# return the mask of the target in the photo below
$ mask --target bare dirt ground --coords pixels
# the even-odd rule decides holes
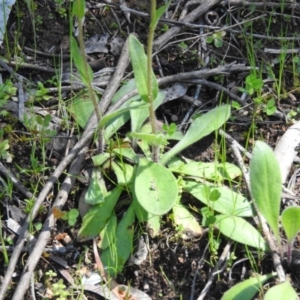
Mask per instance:
[[[197,82],[197,78],[184,82],[177,82],[187,88],[182,92],[174,92],[173,100],[163,104],[157,111],[157,118],[164,122],[174,122],[184,130],[192,113],[209,111],[218,104],[234,100],[239,104],[239,108],[232,111],[232,116],[226,126],[226,132],[242,145],[251,150],[254,140],[263,140],[273,147],[293,121],[298,120],[300,111],[299,74],[299,60],[300,10],[289,1],[259,2],[231,0],[225,1],[207,1],[208,9],[191,21],[184,20],[184,14],[193,13],[204,1],[179,1],[173,1],[156,31],[153,66],[157,78],[204,69],[212,69],[224,65],[232,64],[232,71],[205,77],[203,82]],[[34,17],[22,1],[17,1],[12,10],[7,27],[7,42],[0,50],[1,58],[5,59],[9,67],[29,81],[23,81],[25,94],[36,87],[39,81],[48,89],[41,99],[33,101],[35,107],[39,107],[67,122],[74,123],[73,119],[64,120],[64,114],[59,106],[57,83],[53,78],[62,74],[66,76],[71,69],[69,41],[69,3],[62,4],[58,13],[58,2],[49,0],[35,2]],[[216,252],[212,254],[208,247],[209,235],[204,231],[202,237],[183,240],[173,228],[171,218],[166,216],[163,220],[163,227],[159,236],[149,240],[148,257],[140,264],[128,264],[115,280],[120,284],[129,285],[146,293],[153,299],[197,299],[207,285],[208,279],[226,244],[226,239],[222,238]],[[149,11],[148,1],[126,1],[127,11],[117,1],[88,1],[84,28],[86,47],[91,50],[87,53],[88,61],[94,72],[117,65],[124,42],[129,33],[136,33],[140,41],[146,44],[149,21],[147,15]],[[46,245],[50,250],[59,242],[65,249],[64,253],[57,252],[54,259],[45,251],[35,268],[25,299],[50,299],[52,295],[47,293],[46,271],[53,270],[58,273],[58,279],[54,279],[53,284],[62,277],[66,286],[75,279],[94,270],[94,259],[91,242],[78,243],[77,233],[81,223],[80,218],[71,228],[66,221],[58,220],[51,230],[51,236]],[[66,148],[51,144],[46,147],[46,169],[37,174],[22,171],[32,168],[30,157],[34,133],[25,128],[19,118],[18,110],[10,98],[10,103],[0,108],[9,112],[8,116],[0,116],[0,125],[4,130],[4,138],[9,140],[12,162],[2,162],[5,168],[11,172],[28,191],[37,196],[65,155]],[[233,266],[235,262],[245,257],[245,248],[236,245],[229,260],[220,273],[216,276],[205,294],[205,299],[219,299],[230,287],[255,273],[266,273],[272,271],[272,258],[266,255],[262,261],[256,261],[256,269],[247,261]],[[16,183],[9,196],[2,187],[1,211],[2,233],[5,241],[11,240],[11,247],[7,248],[8,258],[12,253],[19,235],[11,231],[5,221],[12,217],[22,226],[23,215],[30,213],[30,208],[24,200],[29,198],[19,189]],[[234,69],[237,64],[255,67],[262,71],[264,102],[258,105],[251,96],[241,94],[237,87],[243,87],[249,71]],[[209,136],[184,151],[182,155],[200,161],[214,161],[214,136]],[[9,284],[9,288],[3,299],[11,299],[22,276],[29,253],[25,248],[20,255]],[[43,223],[51,209],[51,204],[59,191],[65,175],[63,174],[55,184],[36,217],[35,223]],[[63,210],[78,208],[80,195],[86,187],[84,180],[76,180],[72,188]],[[82,132],[76,126],[73,133],[63,125],[60,129],[60,135],[69,135],[70,139],[59,140],[58,144],[68,144],[70,150]],[[96,145],[91,145],[79,169],[86,171],[92,166],[91,158]],[[61,99],[68,102],[83,87],[74,87],[62,91]],[[86,291],[85,297],[76,295],[72,299],[104,299],[99,294]],[[3,280],[7,270],[4,255],[0,255],[1,266],[0,275]],[[292,270],[293,287],[300,293],[297,270]],[[2,66],[0,70],[4,81],[9,78],[16,83],[15,78]],[[198,202],[186,197],[184,204],[201,208]],[[124,80],[132,78],[131,67],[127,67]],[[267,108],[267,99],[275,98],[274,106]],[[166,36],[170,29],[178,26],[178,31],[170,36]],[[31,229],[32,234],[37,238],[41,235],[39,229]],[[106,41],[98,44],[93,39],[97,36]],[[102,82],[97,87],[105,89],[108,82]],[[42,154],[37,150],[37,160],[42,162]],[[234,162],[233,156],[229,152],[226,160]],[[71,86],[66,80],[61,83],[62,87]],[[284,62],[280,61],[280,53],[285,53]],[[297,179],[293,190],[297,194],[298,185]],[[77,25],[72,21],[72,35]],[[31,18],[35,18],[35,32]],[[275,85],[280,77],[280,87]],[[125,211],[123,205],[118,213]],[[17,64],[20,59],[26,64]],[[2,178],[7,178],[2,169]],[[213,37],[210,42],[205,37]]]

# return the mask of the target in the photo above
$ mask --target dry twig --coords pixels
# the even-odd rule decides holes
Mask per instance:
[[[26,242],[27,238],[29,224],[33,221],[37,214],[40,207],[55,183],[68,165],[69,165],[80,151],[84,147],[90,142],[96,127],[95,118],[94,114],[90,119],[88,124],[80,140],[76,144],[67,156],[63,159],[47,182],[37,198],[30,215],[26,218],[18,239],[15,246],[15,249],[10,259],[10,262],[3,279],[0,291],[0,300],[4,299],[7,290],[14,270],[17,264],[25,242]],[[117,67],[116,72],[116,76],[113,76],[112,80],[107,88],[105,101],[100,101],[99,103],[101,111],[105,111],[109,105],[112,97],[115,93],[111,91],[116,91],[118,87],[128,64],[128,49],[123,50],[128,47],[128,43],[125,43],[122,53]],[[18,292],[25,293],[24,289],[28,282],[26,276],[26,281],[18,288]],[[18,299],[22,298],[21,293],[13,299]],[[48,223],[43,226],[50,226],[48,218]],[[118,80],[114,80],[117,76]],[[120,69],[117,68],[121,65]]]

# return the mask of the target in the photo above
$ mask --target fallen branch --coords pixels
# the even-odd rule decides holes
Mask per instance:
[[[0,292],[0,300],[4,299],[7,290],[11,280],[11,278],[17,264],[25,242],[27,241],[27,237],[29,225],[35,218],[38,213],[40,207],[56,182],[60,176],[81,150],[84,147],[89,144],[93,136],[96,126],[96,117],[94,113],[88,123],[82,135],[82,137],[76,144],[67,156],[63,159],[47,182],[37,198],[31,212],[26,218],[18,239],[15,246],[15,249],[10,259],[10,262],[2,282]],[[118,63],[115,74],[111,80],[102,98],[102,101],[99,102],[99,107],[102,112],[106,111],[110,103],[112,97],[119,86],[123,77],[124,72],[128,65],[129,60],[128,49],[128,42],[126,41],[124,45],[123,50]],[[24,289],[28,282],[26,277],[26,284],[22,282],[22,288],[18,285],[17,289],[19,292],[25,293]],[[24,298],[19,293],[15,299]]]
[[[181,20],[179,20],[185,23],[191,23],[202,15],[206,13],[211,8],[216,5],[221,1],[219,0],[207,0],[202,2],[198,7]],[[172,38],[181,31],[183,27],[181,26],[174,26],[167,31],[156,39],[154,43],[154,49],[157,50],[159,49],[165,44]]]
[[[233,242],[232,241],[228,241],[218,261],[218,262],[212,272],[204,288],[201,292],[197,300],[201,300],[205,299],[206,296],[209,291],[212,284],[216,275],[220,273],[220,271],[225,269],[230,252],[230,248]]]
[[[44,223],[43,227],[36,243],[28,258],[23,270],[23,273],[15,290],[12,300],[17,300],[22,299],[26,292],[29,286],[32,275],[39,260],[46,246],[51,234],[51,230],[55,224],[55,219],[52,211]],[[66,202],[69,194],[75,182],[76,177],[79,173],[87,151],[89,147],[86,147],[81,150],[76,159],[71,166],[68,175],[64,181],[53,205],[62,208]]]

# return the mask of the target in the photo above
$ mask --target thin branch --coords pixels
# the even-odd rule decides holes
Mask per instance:
[[[11,280],[12,275],[17,264],[25,242],[27,241],[27,237],[29,224],[33,221],[37,214],[41,205],[43,204],[43,202],[60,176],[76,156],[82,148],[89,144],[93,136],[96,126],[96,119],[95,115],[91,117],[84,131],[80,140],[76,144],[67,156],[63,159],[47,182],[42,190],[36,200],[33,208],[31,214],[27,216],[22,227],[20,234],[15,246],[15,249],[10,259],[10,262],[2,282],[0,290],[0,300],[4,299],[7,290]],[[106,110],[110,103],[111,99],[118,87],[117,83],[121,81],[113,82],[115,78],[122,78],[126,67],[124,68],[122,63],[118,63],[115,74],[111,80],[112,84],[111,83],[110,91],[106,93],[106,98],[99,103],[102,113]],[[126,51],[126,45],[124,45],[122,53]],[[123,57],[121,54],[120,61]]]
[[[34,195],[25,187],[23,185],[6,167],[0,162],[0,172],[5,176],[11,180],[14,185],[26,198],[31,199],[35,199]]]
[[[52,211],[44,223],[42,230],[36,243],[28,258],[23,270],[23,273],[15,290],[12,300],[17,300],[22,299],[26,292],[29,286],[32,275],[39,260],[46,246],[51,234],[51,230],[55,224],[55,219]],[[53,207],[56,206],[62,208],[66,202],[69,194],[75,182],[76,178],[80,171],[82,164],[84,160],[85,154],[88,150],[88,147],[84,147],[79,153],[76,159],[72,164],[69,171],[68,175],[64,181],[53,205]]]
[[[203,1],[201,5],[199,5],[196,9],[191,12],[183,19],[180,21],[187,23],[191,23],[205,13],[211,8],[216,5],[221,1],[219,0],[205,0],[207,1]],[[172,37],[181,31],[182,27],[183,26],[174,26],[166,32],[157,38],[155,42],[154,41],[154,46],[156,50],[160,49],[163,45],[167,43]]]
[[[216,275],[220,273],[220,269],[223,270],[226,266],[227,261],[229,254],[230,248],[233,242],[232,241],[228,241],[218,261],[218,262],[210,276],[209,279],[204,288],[201,292],[197,300],[201,300],[205,299],[206,296],[210,289]]]

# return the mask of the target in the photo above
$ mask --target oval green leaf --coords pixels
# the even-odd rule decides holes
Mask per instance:
[[[176,203],[173,207],[173,212],[174,222],[180,233],[182,233],[182,238],[184,238],[197,237],[201,235],[202,233],[202,229],[199,223],[192,213],[185,207],[180,203]]]
[[[102,250],[104,250],[108,248],[111,244],[115,243],[116,235],[117,222],[117,218],[115,213],[112,213],[112,214],[106,225],[100,233],[100,240],[98,243],[98,247]]]
[[[300,229],[300,207],[287,207],[283,212],[281,218],[282,225],[286,234],[289,244],[293,241]]]
[[[281,196],[282,188],[280,167],[273,151],[265,142],[257,141],[254,148],[250,165],[250,183],[252,196],[259,211],[266,220],[277,238],[279,238],[279,215]]]
[[[94,205],[104,202],[105,197],[107,194],[106,186],[101,173],[96,169],[94,169],[92,175],[89,186],[85,195],[85,201],[87,204]]]
[[[169,170],[163,166],[148,160],[149,159],[141,158],[138,165],[134,182],[134,190],[135,196],[137,200],[144,209],[148,212],[154,215],[162,215],[167,213],[173,206],[178,196],[178,187],[176,179],[170,170]]]
[[[122,271],[122,269],[130,255],[133,248],[133,240],[134,228],[135,214],[133,205],[130,205],[122,219],[119,223],[117,227],[116,236],[116,242],[112,244],[109,248],[104,251],[101,256],[101,261],[103,262],[104,266],[108,267],[108,272],[111,276],[115,277],[118,272]]]
[[[241,175],[240,169],[236,166],[228,162],[224,163],[207,163],[190,160],[185,162],[180,159],[174,156],[167,165],[169,169],[173,172],[195,177],[204,178],[207,180],[222,182],[226,179],[227,180],[231,180]]]
[[[255,228],[249,223],[242,218],[235,216],[216,215],[215,218],[216,218],[215,225],[219,230],[222,234],[235,241],[245,245],[251,246],[255,248],[260,249],[264,251],[268,249],[268,247],[265,241],[261,235],[256,228]]]
[[[180,152],[187,147],[203,138],[219,128],[226,122],[230,115],[230,111],[231,107],[230,105],[222,105],[211,110],[207,113],[195,119],[182,139],[178,143],[162,156],[161,164],[165,164],[175,155]]]
[[[86,125],[91,116],[95,109],[92,101],[86,92],[82,94],[78,95],[73,101],[69,109],[70,112],[77,123],[80,127],[85,128]]]
[[[140,105],[140,107],[136,108],[138,109],[130,110],[131,130],[133,132],[139,132],[146,119],[149,117],[149,106],[147,105],[141,105],[139,101],[133,101],[130,103],[130,107]],[[165,97],[165,93],[161,92],[160,91],[155,99],[154,98],[153,105],[155,110],[161,105]]]
[[[144,101],[148,102],[148,91],[147,80],[148,76],[147,69],[148,69],[147,60],[148,60],[144,50],[143,46],[135,36],[130,35],[129,40],[129,45],[130,57],[134,73],[134,76],[136,80],[136,84],[139,94]],[[153,99],[155,99],[157,95],[158,91],[158,86],[156,78],[152,70],[152,89]]]
[[[251,278],[244,281],[234,286],[224,294],[221,300],[250,300],[254,299],[254,296],[260,291],[263,284],[268,280],[275,276],[272,274],[266,274],[268,275],[264,275]],[[281,299],[276,297],[272,299]]]
[[[73,36],[71,36],[70,39],[70,43],[71,55],[78,72],[83,83],[86,85],[93,80],[93,72],[90,66],[91,65],[86,64],[86,63],[82,58],[82,53],[81,53],[79,48],[77,42]],[[77,2],[82,2],[80,1],[79,1]],[[86,72],[87,70],[87,74]]]
[[[140,223],[145,223],[146,228],[149,235],[153,238],[157,236],[159,234],[160,230],[160,226],[161,222],[160,221],[161,217],[156,215],[151,214],[145,210],[144,209],[138,202],[134,195],[133,197],[133,203],[135,211],[137,218]]]
[[[100,232],[106,225],[111,216],[116,203],[122,191],[122,188],[116,186],[112,191],[108,193],[103,204],[94,205],[87,213],[83,218],[83,222],[78,234],[78,241],[82,242],[85,241],[90,240],[97,236]]]
[[[196,182],[189,181],[185,181],[184,186],[184,190],[191,194],[196,198],[206,205],[212,208],[213,210],[223,214],[234,215],[244,217],[249,217],[253,216],[253,212],[250,204],[248,200],[243,196],[233,191],[225,186],[215,186],[207,184],[206,185]],[[213,191],[219,191],[220,197],[215,201],[211,198]]]
[[[265,295],[264,300],[284,299],[294,300],[298,300],[298,297],[296,292],[291,285],[289,281],[285,281],[285,282],[279,284],[269,289]]]
[[[129,164],[122,162],[118,162],[112,161],[111,165],[114,172],[117,178],[118,185],[123,186],[125,186],[131,183],[133,176],[133,166]]]

